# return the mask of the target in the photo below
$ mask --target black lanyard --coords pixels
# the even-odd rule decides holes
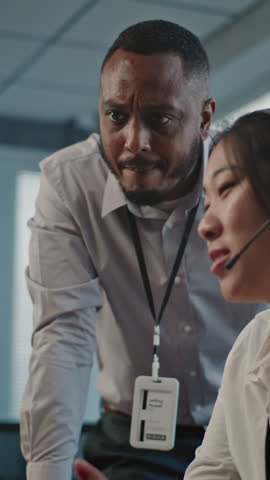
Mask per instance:
[[[265,449],[265,453],[266,471],[266,480],[270,480],[270,428],[269,421],[268,419],[267,426],[267,431]]]
[[[182,259],[184,254],[185,248],[193,225],[199,202],[195,205],[189,212],[185,227],[171,272],[158,316],[157,318],[150,284],[142,247],[136,223],[135,216],[128,210],[129,219],[133,241],[140,269],[142,279],[150,310],[152,314],[155,324],[159,325],[164,311],[170,296],[173,284]]]

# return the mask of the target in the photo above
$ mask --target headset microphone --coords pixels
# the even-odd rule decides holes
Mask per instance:
[[[227,269],[231,269],[239,259],[242,255],[257,238],[261,233],[263,233],[270,224],[270,218],[263,223],[263,224],[255,233],[250,239],[242,248],[239,252],[235,255],[225,264],[225,268]]]

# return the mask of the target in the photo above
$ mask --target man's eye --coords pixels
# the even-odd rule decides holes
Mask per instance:
[[[159,116],[158,116],[157,120],[160,124],[164,125],[168,123],[169,123],[170,119],[171,118],[165,115],[161,115]]]
[[[110,110],[106,112],[106,116],[110,118],[113,123],[121,124],[125,122],[126,118],[126,115],[120,111]]]
[[[153,125],[157,127],[159,127],[168,126],[172,119],[169,115],[162,114],[156,113],[151,113],[153,114],[149,115],[148,120]]]

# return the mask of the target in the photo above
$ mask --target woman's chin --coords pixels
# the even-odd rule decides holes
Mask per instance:
[[[224,281],[221,281],[221,287],[222,295],[224,296],[225,300],[231,303],[238,302],[248,302],[252,301],[249,298],[248,292],[244,291],[244,290],[241,285],[235,283],[229,282],[224,279]]]
[[[264,302],[268,300],[263,300],[262,295],[258,292],[255,291],[254,286],[253,289],[251,285],[250,289],[245,281],[236,283],[221,282],[221,288],[222,294],[226,301],[232,303],[236,303],[238,302],[245,303]]]

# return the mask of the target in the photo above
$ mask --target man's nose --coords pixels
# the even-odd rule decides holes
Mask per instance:
[[[207,211],[202,218],[198,226],[198,232],[202,239],[206,241],[210,241],[217,238],[221,233],[222,231],[222,225],[218,218],[214,215]]]
[[[137,154],[141,152],[146,152],[151,150],[150,137],[150,132],[146,125],[142,122],[138,120],[131,119],[126,126],[126,132],[125,147],[130,153]]]

